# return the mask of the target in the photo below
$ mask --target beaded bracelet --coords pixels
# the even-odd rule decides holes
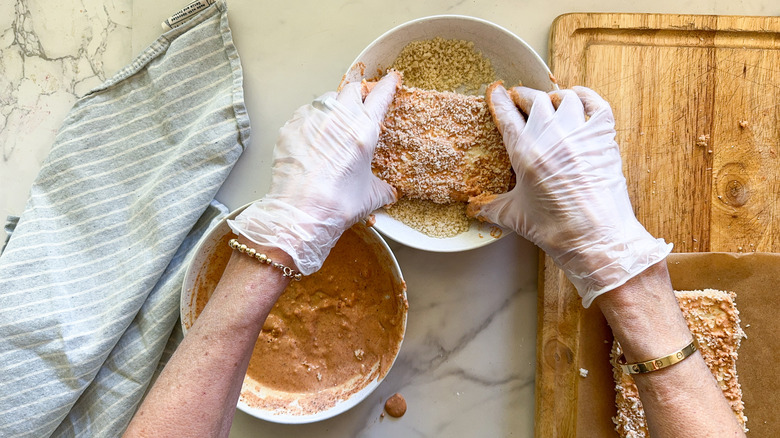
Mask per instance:
[[[262,253],[258,253],[254,248],[249,248],[247,245],[239,243],[237,239],[232,239],[227,243],[231,248],[247,255],[262,263],[270,265],[282,271],[284,277],[288,277],[296,281],[300,281],[304,275],[299,272],[297,272],[290,268],[277,262],[275,262]]]

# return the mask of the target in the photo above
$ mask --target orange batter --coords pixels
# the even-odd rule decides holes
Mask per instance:
[[[257,340],[249,366],[247,376],[263,387],[289,393],[310,393],[336,387],[352,379],[363,381],[386,374],[396,356],[404,330],[404,320],[407,307],[403,287],[394,277],[386,260],[381,262],[374,250],[351,228],[345,232],[326,260],[321,270],[299,282],[291,282],[272,309]],[[232,251],[226,243],[235,235],[229,234],[217,246],[217,250],[196,282],[196,315],[200,314],[223,272]],[[318,408],[331,404],[323,399]],[[258,264],[258,269],[267,269]]]

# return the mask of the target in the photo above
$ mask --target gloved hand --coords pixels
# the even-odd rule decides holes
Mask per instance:
[[[346,84],[339,93],[331,92],[316,99],[312,104],[301,107],[281,129],[274,153],[271,187],[268,194],[250,206],[229,223],[231,229],[261,246],[278,248],[290,255],[301,274],[307,275],[317,271],[343,232],[381,206],[395,202],[397,193],[390,185],[374,176],[371,170],[371,163],[380,132],[380,125],[400,83],[400,76],[396,73],[390,73],[375,85],[363,102],[360,83]]]
[[[508,151],[517,179],[516,186],[510,191],[477,208],[478,217],[514,230],[540,247],[554,259],[577,289],[587,308],[597,296],[621,285],[650,266],[664,259],[671,251],[672,245],[653,237],[636,219],[629,200],[618,146],[615,140],[614,118],[609,104],[594,91],[584,87],[555,91],[549,93],[518,86],[508,92],[499,84],[488,89],[487,100]]]

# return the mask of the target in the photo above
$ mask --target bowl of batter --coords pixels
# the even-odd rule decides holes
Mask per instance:
[[[355,406],[377,388],[392,366],[399,352],[405,332],[408,306],[405,283],[394,255],[380,235],[371,227],[359,222],[343,234],[320,270],[298,282],[291,282],[270,312],[256,343],[237,406],[241,410],[257,418],[278,423],[297,424],[315,422],[335,416]],[[202,239],[185,275],[181,297],[181,322],[185,334],[206,305],[232,253],[226,241],[235,237],[225,221],[238,215],[242,207],[223,220]]]

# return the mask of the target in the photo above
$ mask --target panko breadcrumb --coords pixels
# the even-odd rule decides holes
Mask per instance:
[[[394,62],[391,68],[402,72],[407,86],[431,90],[459,92],[465,94],[478,94],[482,88],[495,80],[495,73],[489,59],[476,50],[473,42],[469,41],[437,37],[433,39],[414,41],[405,46]]]
[[[446,238],[453,237],[468,230],[471,222],[465,215],[465,203],[436,204],[430,201],[402,199],[391,206],[384,208],[390,216],[412,228],[428,236],[438,238]]]

